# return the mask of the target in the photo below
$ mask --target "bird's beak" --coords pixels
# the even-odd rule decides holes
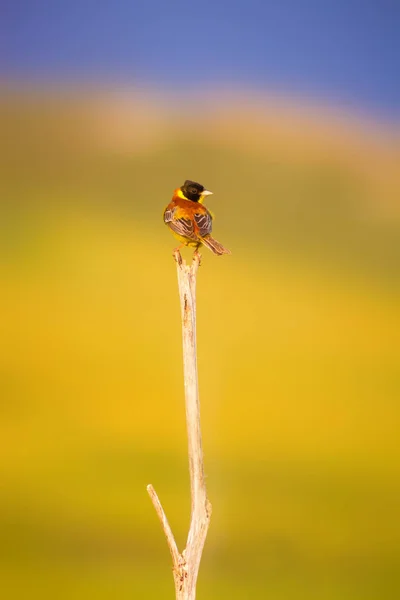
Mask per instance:
[[[208,196],[213,194],[213,192],[208,190],[202,190],[204,191],[200,194],[203,196]]]

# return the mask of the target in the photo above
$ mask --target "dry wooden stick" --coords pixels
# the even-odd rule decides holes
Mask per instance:
[[[199,253],[195,251],[191,267],[185,264],[178,249],[173,254],[177,265],[178,283],[181,307],[183,342],[184,376],[189,465],[191,489],[191,519],[189,532],[185,549],[180,554],[171,529],[162,506],[152,485],[148,485],[147,489],[163,528],[172,557],[176,596],[176,600],[195,600],[197,579],[203,550],[211,517],[211,505],[207,497],[204,473],[200,418],[200,408],[198,388],[196,341],[196,277],[201,258]]]

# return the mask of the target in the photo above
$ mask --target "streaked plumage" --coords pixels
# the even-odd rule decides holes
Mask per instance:
[[[213,194],[200,184],[187,179],[183,185],[175,190],[171,201],[166,208],[164,212],[164,222],[168,226],[175,237],[184,245],[197,248],[202,244],[209,248],[212,252],[219,255],[232,253],[211,236],[213,216],[209,210],[202,204],[206,196]]]

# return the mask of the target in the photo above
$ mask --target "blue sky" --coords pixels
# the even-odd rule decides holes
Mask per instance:
[[[326,99],[330,102],[378,113],[387,117],[400,117],[400,0],[196,0],[113,0],[4,0],[1,10],[2,70],[5,75],[20,79],[51,78],[62,81],[80,79],[125,81],[131,83],[143,82],[161,87],[192,90],[205,85],[243,85],[248,88],[285,90]]]

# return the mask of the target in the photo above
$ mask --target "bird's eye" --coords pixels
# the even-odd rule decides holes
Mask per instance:
[[[199,192],[196,188],[192,188],[191,191],[192,194],[198,194]]]

